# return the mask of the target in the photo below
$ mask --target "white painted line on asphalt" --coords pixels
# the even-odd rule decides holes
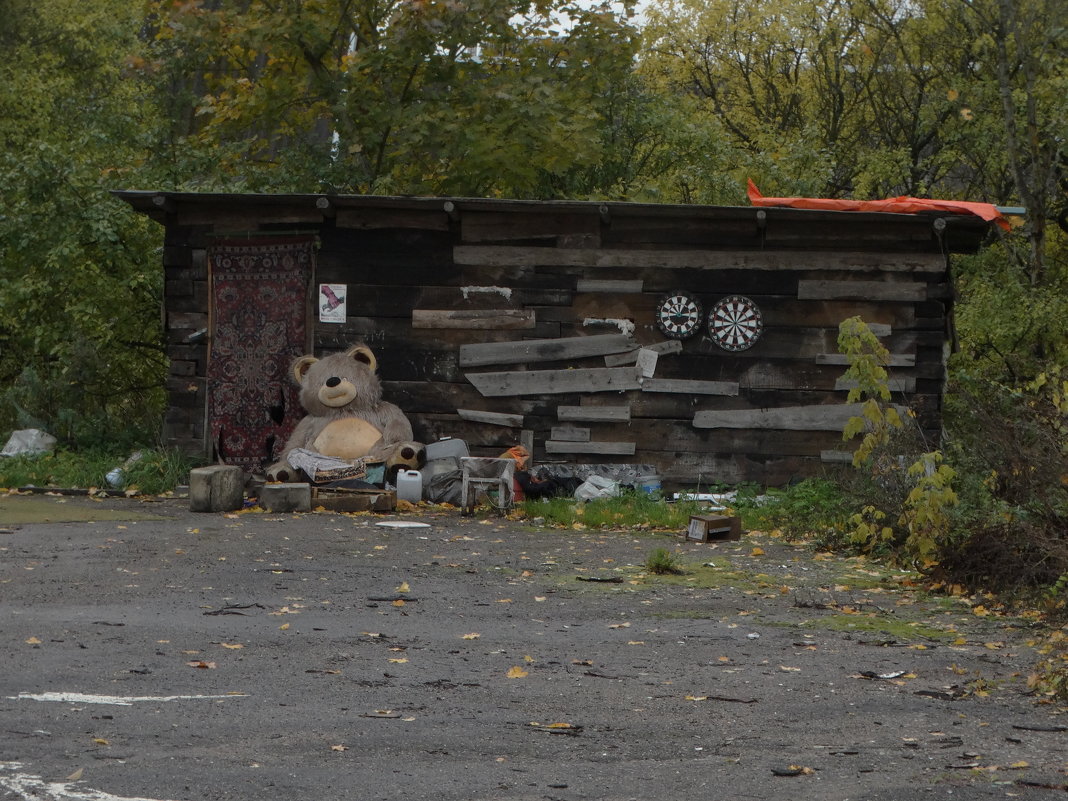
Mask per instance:
[[[205,695],[149,696],[122,697],[87,694],[71,692],[47,692],[38,694],[26,693],[21,693],[17,696],[8,696],[8,700],[29,700],[63,702],[85,704],[103,704],[128,706],[138,702],[168,702],[182,700],[205,700],[249,697],[247,694]]]
[[[15,799],[23,799],[27,801],[159,801],[154,799],[118,796],[99,790],[78,788],[74,785],[82,782],[49,782],[36,775],[20,772],[24,765],[17,762],[0,762],[0,792],[5,798],[12,793]],[[8,771],[12,775],[4,775]]]

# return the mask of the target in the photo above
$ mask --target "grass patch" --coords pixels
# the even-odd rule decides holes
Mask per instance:
[[[660,495],[641,492],[626,492],[618,497],[599,499],[583,503],[571,498],[558,498],[523,501],[521,512],[529,519],[541,518],[549,526],[572,528],[670,530],[681,531],[688,527],[690,516],[702,513],[702,508],[697,501],[683,501],[669,503]]]
[[[948,640],[957,637],[955,633],[895,618],[878,616],[836,614],[823,617],[809,619],[799,625],[804,628],[816,628],[840,632],[855,632],[883,634],[901,641],[909,641],[918,639],[939,640]]]
[[[650,573],[658,575],[672,574],[673,575],[680,575],[685,572],[680,565],[676,555],[672,553],[668,548],[654,548],[649,554],[645,563],[646,570]]]
[[[119,488],[133,490],[145,494],[157,494],[171,490],[186,481],[193,461],[174,449],[160,448],[140,451],[141,458],[124,467],[131,454],[118,454],[105,450],[59,451],[50,453],[0,458],[0,487],[17,488],[26,486],[87,489],[109,487],[106,474],[118,467],[123,467],[123,475]]]

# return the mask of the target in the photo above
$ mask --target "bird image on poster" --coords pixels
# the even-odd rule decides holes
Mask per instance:
[[[344,323],[346,319],[346,301],[347,289],[345,284],[319,284],[319,316],[320,322],[329,323]]]

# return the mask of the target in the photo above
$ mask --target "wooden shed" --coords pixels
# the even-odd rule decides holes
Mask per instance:
[[[474,455],[496,455],[515,444],[532,446],[535,463],[628,463],[654,466],[668,488],[749,481],[776,486],[848,457],[840,432],[852,410],[846,406],[845,361],[835,345],[840,321],[857,314],[870,325],[892,353],[889,370],[895,401],[910,405],[931,441],[939,438],[947,346],[953,335],[950,254],[975,251],[989,230],[986,221],[966,215],[864,213],[775,208],[358,196],[201,194],[121,190],[115,195],[164,225],[165,328],[171,364],[165,442],[256,469],[270,462],[301,413],[285,375],[293,355],[330,353],[362,340],[377,354],[385,397],[405,410],[424,443],[451,436],[465,439]]]

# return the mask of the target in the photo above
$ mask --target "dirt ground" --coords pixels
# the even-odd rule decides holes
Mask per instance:
[[[749,533],[739,542],[697,545],[668,534],[543,529],[524,522],[427,508],[407,515],[190,514],[186,502],[19,497],[0,506],[0,798],[102,801],[183,799],[560,799],[1053,799],[1068,793],[1068,713],[1029,694],[1026,680],[1035,661],[1030,620],[989,614],[981,598],[927,597],[908,574],[786,543],[766,533]],[[648,576],[643,563],[655,547],[671,547],[687,570],[680,576]],[[27,502],[54,504],[53,520],[82,516],[82,522],[14,523]],[[428,523],[427,528],[382,528],[397,519]]]

